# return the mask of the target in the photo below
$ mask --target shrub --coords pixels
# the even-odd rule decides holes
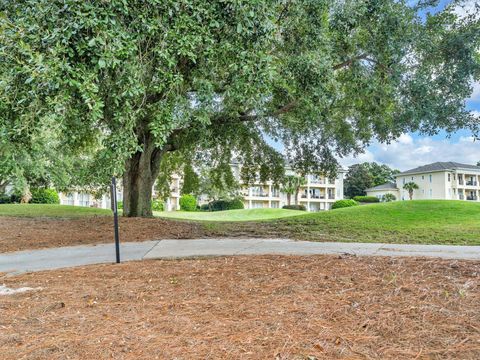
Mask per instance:
[[[382,198],[383,203],[384,202],[388,202],[395,201],[396,199],[395,195],[390,193],[385,194]]]
[[[210,211],[210,205],[208,204],[204,204],[200,206],[200,211]]]
[[[185,194],[187,195],[182,195],[180,198],[180,209],[184,211],[194,211],[196,210],[197,202],[196,198],[192,195]]]
[[[158,200],[153,200],[152,203],[152,210],[155,211],[164,211],[164,203],[162,201]]]
[[[346,199],[344,200],[339,200],[334,202],[332,206],[332,209],[337,209],[342,208],[355,206],[359,205],[358,202],[352,199]]]
[[[123,209],[123,201],[117,201],[117,209]]]
[[[244,204],[242,200],[240,199],[234,199],[230,200],[216,200],[211,202],[207,205],[202,206],[208,211],[223,211],[227,210],[244,209]]]
[[[376,203],[380,201],[380,199],[374,196],[356,196],[352,199],[358,202],[365,203]]]
[[[306,207],[303,205],[284,205],[282,208],[282,209],[286,209],[297,210],[306,211]]]
[[[36,189],[31,189],[31,198],[30,203],[39,204],[58,204],[60,203],[60,199],[58,194],[54,189],[38,188],[34,188]]]
[[[11,196],[9,195],[4,194],[0,195],[0,204],[8,204],[12,203],[11,198]]]

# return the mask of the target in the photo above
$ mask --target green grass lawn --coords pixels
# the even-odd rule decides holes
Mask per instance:
[[[74,206],[48,204],[50,205],[42,204],[0,204],[0,216],[29,217],[43,217],[66,218],[75,218],[87,216],[102,215],[107,216],[112,214],[111,210]]]
[[[155,212],[154,215],[159,217],[175,219],[189,220],[196,221],[229,222],[252,221],[269,220],[295,216],[304,215],[304,211],[281,209],[270,209],[266,208],[264,209],[250,209],[234,210],[210,212],[188,212],[182,211],[160,212]]]
[[[429,200],[425,201],[402,201],[389,203],[373,204],[316,213],[311,213],[296,217],[283,219],[258,226],[246,224],[209,224],[211,230],[226,234],[233,231],[240,231],[260,236],[264,234],[288,237],[305,240],[320,241],[369,242],[400,243],[453,244],[480,245],[480,203],[473,203],[461,201],[446,201]]]

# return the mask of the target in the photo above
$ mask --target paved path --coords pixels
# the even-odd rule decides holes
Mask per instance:
[[[461,259],[480,260],[480,246],[411,245],[386,244],[374,243],[342,243],[297,241],[286,239],[196,239],[192,240],[163,240],[121,244],[121,261],[149,259],[174,258],[183,258],[205,256],[254,255],[273,254],[296,255],[331,254],[351,254],[361,256],[410,256],[433,257],[452,259]],[[0,272],[17,273],[70,267],[102,263],[110,263],[115,261],[115,252],[113,243],[88,246],[78,246],[17,252],[0,254]]]

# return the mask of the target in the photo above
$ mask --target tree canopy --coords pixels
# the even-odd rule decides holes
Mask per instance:
[[[349,167],[344,182],[344,192],[345,196],[352,198],[355,196],[361,196],[366,195],[366,189],[390,182],[395,182],[395,175],[401,171],[392,169],[384,164],[381,165],[374,162],[365,162],[360,164],[355,164]]]
[[[336,157],[360,151],[372,141],[389,142],[408,130],[434,135],[440,128],[451,132],[465,127],[478,137],[479,120],[465,109],[465,100],[472,92],[471,81],[479,78],[479,21],[472,17],[459,18],[452,10],[452,6],[423,20],[419,13],[437,1],[375,0],[300,0],[121,0],[99,1],[55,0],[0,0],[0,132],[13,142],[20,141],[33,145],[41,132],[48,128],[59,152],[79,160],[77,181],[91,185],[108,183],[111,175],[123,176],[124,214],[128,216],[149,216],[152,187],[160,172],[171,167],[162,164],[167,153],[174,152],[185,162],[195,156],[206,161],[213,167],[224,168],[234,156],[246,165],[242,176],[249,181],[259,174],[264,178],[280,179],[283,174],[284,158],[264,139],[266,135],[285,144],[288,159],[299,173],[335,172],[337,165]]]

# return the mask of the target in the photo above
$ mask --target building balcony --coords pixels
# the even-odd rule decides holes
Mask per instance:
[[[464,195],[461,194],[457,197],[459,197],[459,200],[464,200]]]
[[[329,196],[328,194],[328,199],[335,199],[335,195],[330,194]]]
[[[467,196],[466,199],[467,200],[473,201],[477,201],[478,197],[475,195],[469,195],[471,196]]]
[[[468,186],[477,186],[477,181],[475,180],[472,181],[471,179],[470,181],[468,181],[465,183],[467,187]]]

